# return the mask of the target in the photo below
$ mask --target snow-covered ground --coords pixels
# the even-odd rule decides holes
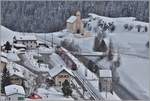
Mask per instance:
[[[36,93],[42,97],[42,99],[46,100],[59,101],[57,100],[62,101],[74,101],[74,99],[70,98],[72,97],[67,98],[62,95],[64,94],[55,90],[57,89],[54,89],[53,87],[48,89],[42,88],[38,88]]]
[[[148,23],[137,21],[135,21],[135,18],[131,17],[124,17],[116,18],[102,17],[100,16],[103,20],[107,22],[111,22],[113,21],[116,26],[116,28],[115,32],[106,34],[111,37],[113,42],[115,45],[115,47],[118,47],[120,51],[121,55],[121,65],[118,70],[120,76],[120,80],[123,85],[130,91],[139,98],[142,99],[144,99],[148,97],[150,92],[149,93],[150,85],[150,81],[149,79],[150,75],[149,70],[150,72],[149,65],[149,55],[148,51],[149,49],[145,47],[146,42],[149,40],[148,33],[149,32],[137,32],[137,29],[134,27],[132,31],[128,31],[124,29],[123,25],[126,24],[130,24],[134,26],[140,24],[143,26],[148,26]],[[66,38],[70,39],[75,41],[75,45],[76,44],[83,48],[81,49],[84,51],[92,51],[93,46],[94,34],[93,37],[81,38],[72,37],[71,39],[69,38],[72,36],[67,36],[63,35],[66,37],[61,38],[57,38],[61,40],[62,40]],[[95,25],[96,21],[93,21],[93,25],[95,27],[96,23]],[[131,85],[134,85],[134,87],[131,87]]]
[[[150,75],[149,70],[150,72],[149,65],[149,57],[148,50],[145,46],[146,42],[149,40],[148,33],[149,32],[137,32],[137,31],[134,27],[132,31],[130,31],[124,30],[123,25],[127,23],[135,26],[135,25],[140,24],[144,26],[148,26],[148,23],[141,22],[137,21],[133,21],[136,19],[132,17],[113,18],[105,17],[94,15],[93,14],[91,15],[97,18],[100,18],[107,22],[111,22],[113,21],[116,26],[116,28],[115,32],[106,34],[111,37],[117,48],[118,47],[119,48],[121,55],[121,65],[118,70],[120,77],[120,82],[130,91],[139,98],[142,99],[144,99],[148,97],[150,92],[150,81],[149,79]],[[63,40],[67,38],[76,42],[74,43],[78,45],[83,48],[81,49],[87,51],[92,51],[94,39],[94,33],[91,37],[83,38],[79,38],[75,37],[71,34],[64,30],[64,31],[42,34],[44,33],[39,34],[38,32],[37,37],[40,38],[45,39],[48,41],[52,41],[53,38],[54,42],[60,44],[61,40]],[[14,32],[2,26],[1,27],[1,44],[4,44],[8,39],[11,43],[12,42],[12,38],[14,35],[18,35],[21,33],[17,32]],[[96,25],[96,21],[92,21],[94,22],[90,24],[94,25],[92,26],[95,27]],[[80,70],[83,72],[84,75],[86,69],[82,68],[84,70]]]
[[[116,47],[118,47],[120,51],[121,55],[121,66],[120,66],[118,71],[120,76],[120,81],[126,88],[140,99],[145,99],[149,96],[150,92],[149,90],[150,88],[150,81],[149,79],[150,75],[149,70],[150,72],[149,63],[149,49],[145,46],[147,41],[149,40],[148,33],[149,32],[143,32],[143,29],[141,28],[142,31],[141,32],[137,32],[137,29],[134,27],[132,31],[128,31],[123,28],[124,23],[125,24],[129,24],[135,26],[139,24],[143,26],[149,26],[148,23],[137,21],[134,20],[136,19],[132,17],[128,18],[126,17],[118,18],[114,18],[102,17],[100,16],[103,20],[107,22],[109,21],[113,21],[116,26],[116,28],[115,32],[106,34],[108,35],[112,38],[114,43],[115,43]],[[92,16],[98,17],[100,17],[96,15],[94,15]]]
[[[112,33],[113,37],[115,37],[114,39],[118,45],[121,55],[121,65],[119,69],[120,78],[121,82],[125,87],[139,98],[142,99],[144,99],[148,97],[150,92],[149,91],[150,85],[150,81],[149,79],[150,75],[149,70],[150,72],[149,63],[149,55],[148,50],[145,45],[148,40],[148,33],[140,32],[142,33],[128,32],[120,32],[122,31],[118,32]]]
[[[143,29],[141,29],[142,31],[141,32],[137,32],[137,29],[134,27],[132,31],[128,31],[124,29],[123,25],[126,24],[130,24],[134,26],[138,25],[139,24],[143,26],[149,26],[148,23],[137,21],[134,20],[136,19],[132,17],[126,18],[128,17],[117,18],[113,18],[103,17],[99,16],[106,22],[111,21],[109,22],[113,21],[116,26],[116,28],[115,32],[106,34],[111,37],[113,42],[115,43],[116,47],[118,47],[120,51],[121,55],[121,65],[118,70],[120,77],[120,81],[126,88],[140,99],[147,99],[150,93],[149,88],[150,90],[150,81],[149,79],[150,75],[149,70],[150,72],[149,63],[149,49],[145,46],[147,41],[149,40],[148,33],[149,32],[143,32]],[[93,15],[93,16],[98,17],[97,15]]]

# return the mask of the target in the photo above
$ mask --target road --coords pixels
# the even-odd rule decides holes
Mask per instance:
[[[124,87],[120,84],[118,83],[117,85],[117,82],[114,86],[114,90],[115,92],[121,99],[126,100],[139,100],[137,98]]]

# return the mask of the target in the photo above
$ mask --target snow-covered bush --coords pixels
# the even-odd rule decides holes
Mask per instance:
[[[124,29],[128,29],[128,24],[125,24],[124,27]]]
[[[88,24],[88,31],[91,31],[92,29],[92,28],[91,24]]]
[[[140,32],[142,27],[141,25],[136,25],[137,31]]]
[[[115,30],[115,26],[113,22],[112,23],[108,23],[108,28],[110,32],[113,32]]]
[[[130,31],[133,29],[133,25],[129,25],[128,28],[129,32]]]

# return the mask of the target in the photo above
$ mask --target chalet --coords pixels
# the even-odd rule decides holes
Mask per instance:
[[[78,10],[76,13],[76,16],[72,16],[68,18],[66,22],[67,22],[67,30],[72,33],[75,33],[83,35],[84,33],[83,24],[81,18],[81,14]]]
[[[24,35],[20,36],[14,36],[13,38],[13,42],[16,44],[21,44],[25,45],[27,49],[32,49],[37,47],[37,40],[35,35]]]
[[[5,87],[6,99],[6,101],[25,101],[25,92],[23,87],[18,85],[9,85]]]
[[[100,91],[103,92],[103,91],[106,92],[112,92],[112,74],[111,70],[107,69],[108,70],[99,70],[99,83]]]
[[[73,75],[73,74],[70,70],[63,66],[59,66],[61,67],[55,67],[51,69],[49,73],[52,79],[53,79],[56,86],[62,86],[62,83],[66,80],[68,80],[71,84],[71,82]]]
[[[22,72],[21,66],[15,63],[10,62],[7,66],[8,69],[10,74],[10,81],[12,84],[21,85],[22,85],[22,84],[25,79],[24,75],[23,74],[23,70]]]

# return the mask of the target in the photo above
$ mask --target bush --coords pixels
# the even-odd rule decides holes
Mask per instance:
[[[7,50],[7,54],[10,49],[11,51],[11,47],[12,47],[9,42],[8,40],[5,45],[5,50]]]
[[[137,25],[136,27],[138,32],[140,32],[142,26],[141,25]]]
[[[128,24],[125,24],[124,27],[124,29],[128,29]]]
[[[145,32],[149,31],[148,30],[147,26],[145,26],[144,29]]]

